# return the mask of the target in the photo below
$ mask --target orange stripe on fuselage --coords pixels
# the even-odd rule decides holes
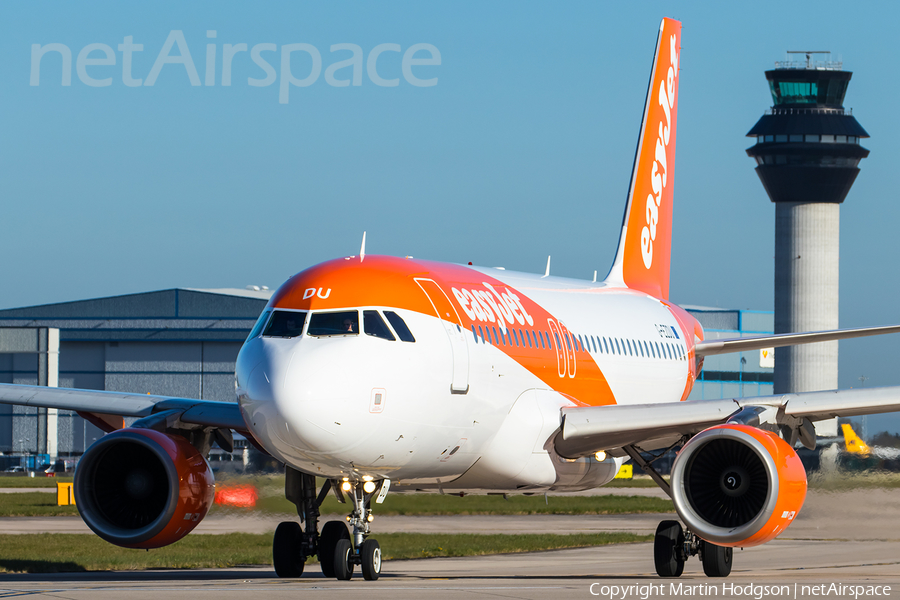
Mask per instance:
[[[547,339],[550,329],[547,320],[560,321],[523,293],[494,278],[464,266],[421,260],[369,255],[364,260],[354,257],[331,260],[302,271],[283,284],[272,297],[269,307],[305,310],[328,310],[366,306],[395,307],[433,316],[434,310],[427,296],[416,282],[417,277],[436,281],[456,306],[458,314],[469,335],[473,326],[490,327],[493,341],[495,328],[499,336],[501,325],[507,331],[514,329],[514,334],[504,334],[495,346],[551,388],[581,405],[615,404],[615,399],[605,377],[591,355],[576,345],[572,339],[562,341],[562,351],[576,361],[560,378],[557,366],[557,354],[554,348],[534,347],[535,334],[539,329]],[[469,337],[470,346],[476,342]]]

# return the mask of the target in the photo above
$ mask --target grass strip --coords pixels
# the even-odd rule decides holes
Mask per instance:
[[[418,515],[427,516],[450,515],[524,515],[543,514],[594,515],[656,513],[670,513],[675,510],[670,499],[638,496],[551,496],[546,499],[542,496],[510,496],[507,500],[500,496],[485,496],[473,495],[464,497],[432,494],[397,494],[388,496],[382,505],[374,505],[375,515]],[[56,495],[43,492],[22,492],[16,493],[0,494],[0,517],[76,516],[78,512],[75,506],[56,506]],[[296,515],[296,507],[282,496],[263,496],[254,509],[237,509],[214,505],[209,514],[245,515],[254,513]],[[347,514],[350,509],[349,504],[340,504],[330,496],[323,504],[320,510],[325,515]]]
[[[641,496],[550,496],[545,500],[544,496],[509,496],[507,500],[500,496],[472,495],[463,497],[433,494],[389,494],[382,505],[372,505],[376,515],[484,515],[583,514],[600,515],[675,512],[670,499]],[[295,506],[281,496],[264,496],[259,499],[256,510],[274,514],[296,514]],[[324,501],[320,510],[322,514],[346,514],[350,509],[348,504],[339,504],[332,496]],[[234,510],[215,506],[215,512]]]
[[[33,478],[25,476],[8,476],[6,477],[0,477],[0,488],[51,488],[55,489],[57,483],[72,483],[75,477],[35,477]]]
[[[0,572],[46,573],[121,570],[223,568],[247,565],[271,565],[272,534],[248,534],[234,533],[221,535],[191,535],[167,547],[148,551],[118,548],[94,536],[67,534],[0,535]],[[397,533],[376,535],[386,560],[460,556],[473,556],[595,546],[610,544],[649,541],[653,537],[622,533],[556,535],[550,534],[496,535],[461,534],[416,534]]]
[[[79,514],[75,506],[57,506],[57,498],[56,494],[41,492],[0,493],[0,517],[24,517],[47,516],[75,516]]]

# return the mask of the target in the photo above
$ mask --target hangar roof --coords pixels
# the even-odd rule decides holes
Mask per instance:
[[[59,327],[61,341],[243,341],[271,296],[272,290],[222,289],[209,290],[177,288],[173,289],[11,309],[0,310],[0,327]]]

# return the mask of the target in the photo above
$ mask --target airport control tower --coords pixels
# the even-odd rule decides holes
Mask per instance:
[[[757,161],[756,172],[776,209],[775,254],[775,333],[838,329],[839,269],[839,224],[840,208],[859,172],[858,163],[870,153],[860,145],[860,138],[870,137],[842,103],[852,74],[842,70],[842,63],[816,59],[827,52],[800,51],[788,53],[788,59],[766,73],[774,104],[747,134],[758,142],[746,152]],[[778,348],[775,354],[774,393],[836,389],[838,385],[838,341]],[[819,435],[837,434],[835,422],[833,432],[819,430]]]

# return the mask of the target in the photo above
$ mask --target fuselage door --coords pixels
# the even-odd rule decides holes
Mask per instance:
[[[458,313],[446,294],[438,284],[431,279],[418,278],[414,279],[430,300],[436,315],[444,327],[449,339],[452,355],[451,393],[464,394],[468,392],[469,361],[467,343],[465,331]]]

